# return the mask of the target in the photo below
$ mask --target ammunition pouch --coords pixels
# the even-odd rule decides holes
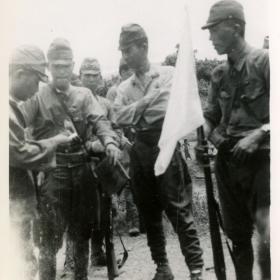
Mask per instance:
[[[120,193],[123,188],[127,183],[128,179],[126,175],[120,165],[120,164],[115,165],[117,166],[112,166],[109,161],[107,157],[106,157],[97,164],[94,170],[94,171],[101,186],[102,192],[103,192],[110,196],[111,195],[116,193]]]

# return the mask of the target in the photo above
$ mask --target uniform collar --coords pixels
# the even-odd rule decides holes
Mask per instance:
[[[150,66],[150,70],[143,74],[143,76],[139,77],[134,73],[131,78],[131,82],[132,86],[136,86],[140,87],[144,92],[145,90],[152,80],[158,77],[159,77],[159,73],[155,66],[151,65]]]
[[[250,46],[246,43],[244,47],[235,54],[235,57],[234,62],[232,59],[228,58],[228,62],[230,66],[234,67],[237,71],[241,71],[242,68],[246,60],[247,56],[250,52],[252,48],[251,46]]]

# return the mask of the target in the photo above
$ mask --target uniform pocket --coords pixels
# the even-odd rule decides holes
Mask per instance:
[[[269,95],[265,90],[262,84],[258,81],[251,80],[247,81],[244,87],[244,94],[240,97],[243,104],[248,114],[253,116],[256,120],[262,123],[270,121],[269,120]]]

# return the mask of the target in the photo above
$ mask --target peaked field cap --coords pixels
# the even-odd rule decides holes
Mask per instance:
[[[99,63],[97,59],[90,57],[88,57],[84,59],[80,67],[80,72],[91,74],[99,74],[101,72],[101,68]]]
[[[146,33],[142,27],[138,24],[134,23],[130,23],[123,26],[122,26],[120,35],[119,44],[119,48],[120,50],[127,47],[132,43],[138,40],[146,38],[147,40],[147,36]]]
[[[18,47],[12,52],[9,62],[10,66],[15,65],[22,66],[22,67],[35,72],[37,73],[42,81],[46,82],[48,78],[46,74],[45,75],[46,63],[46,59],[44,54],[42,50],[36,46],[34,45],[22,45]]]
[[[48,60],[52,61],[55,60],[73,60],[73,52],[71,47],[69,41],[63,38],[57,38],[53,40],[53,41],[50,45],[48,50],[47,55]]]
[[[243,6],[238,2],[234,0],[223,0],[218,2],[217,2],[211,7],[209,16],[206,25],[202,26],[203,30],[211,27],[225,20],[230,19],[236,19],[241,21],[245,23],[245,18]]]

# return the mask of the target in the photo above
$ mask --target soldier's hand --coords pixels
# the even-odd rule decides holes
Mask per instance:
[[[54,141],[56,145],[65,144],[72,142],[73,140],[76,136],[76,135],[72,133],[72,134],[65,133],[61,133],[59,134],[55,136],[54,136],[52,140]]]
[[[263,139],[264,133],[261,129],[257,129],[247,136],[238,141],[231,151],[232,151],[234,159],[240,163],[244,163],[259,147],[261,140]]]
[[[107,156],[108,156],[110,163],[111,164],[115,166],[117,162],[120,159],[121,155],[121,151],[113,144],[111,143],[106,146],[106,151],[105,151]]]
[[[78,134],[75,132],[69,135],[70,141],[70,142],[81,143],[82,143],[82,141]]]

